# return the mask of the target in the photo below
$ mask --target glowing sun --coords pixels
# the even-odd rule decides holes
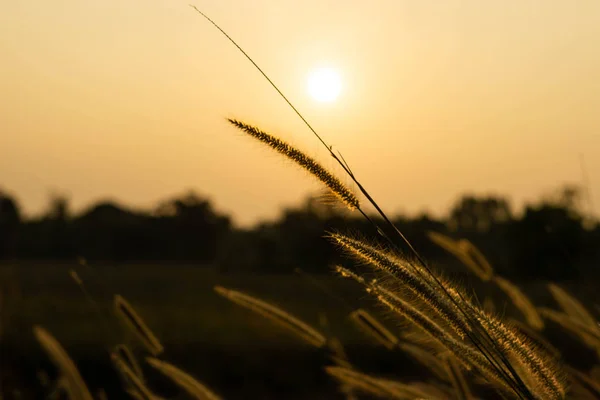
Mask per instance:
[[[310,95],[316,100],[320,102],[332,102],[339,96],[342,87],[341,78],[338,72],[332,68],[318,68],[311,71],[308,77],[307,84],[307,88]]]

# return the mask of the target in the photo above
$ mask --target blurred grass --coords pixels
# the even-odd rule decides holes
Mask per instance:
[[[336,394],[336,387],[321,370],[329,361],[324,353],[312,348],[270,322],[226,300],[212,290],[216,284],[244,291],[276,304],[326,333],[332,332],[346,344],[372,350],[360,332],[353,328],[346,316],[349,311],[297,275],[221,275],[209,267],[150,265],[91,266],[38,264],[0,265],[0,290],[3,294],[2,316],[4,321],[4,333],[0,345],[4,348],[0,362],[5,370],[12,369],[14,386],[31,386],[39,366],[53,370],[31,334],[32,325],[39,324],[49,330],[61,343],[75,360],[90,387],[103,387],[119,399],[118,382],[111,368],[106,351],[107,347],[124,342],[134,346],[139,357],[144,354],[119,323],[113,312],[112,297],[116,293],[124,295],[166,347],[164,358],[182,367],[229,398],[242,398],[249,394],[262,398],[330,398]],[[359,299],[368,297],[353,283],[328,275],[317,278],[335,292],[357,306]],[[70,269],[75,269],[101,311],[97,312],[70,275]],[[376,350],[363,358],[374,357],[375,363],[382,359]],[[328,322],[326,328],[320,325],[320,314],[325,314]],[[160,385],[160,377],[155,376]]]
[[[123,330],[114,315],[112,307],[113,294],[121,294],[130,302],[166,347],[207,344],[215,346],[306,346],[286,331],[217,295],[212,289],[216,285],[241,290],[277,305],[327,334],[331,333],[347,345],[365,344],[365,338],[347,318],[349,312],[357,307],[369,308],[385,321],[385,315],[377,313],[380,309],[360,287],[352,282],[330,274],[310,276],[347,304],[342,304],[298,275],[236,274],[222,274],[209,267],[173,265],[106,265],[88,266],[57,264],[0,264],[0,281],[2,328],[5,341],[22,342],[34,324],[42,324],[66,345],[81,347],[80,351],[124,340]],[[480,300],[487,296],[491,297],[502,315],[522,317],[507,298],[492,285],[486,285],[476,280],[462,280],[469,293],[477,293]],[[544,282],[532,282],[524,286],[520,285],[537,306],[556,307]],[[599,300],[594,281],[586,285],[563,282],[562,286],[576,294],[590,306]],[[91,296],[101,309],[101,316],[68,273],[72,269],[76,270]],[[328,327],[319,326],[323,315],[327,318]],[[394,323],[388,321],[388,327],[394,330]]]
[[[287,345],[302,344],[285,332],[263,319],[231,303],[214,293],[213,288],[216,284],[244,291],[279,305],[314,326],[319,326],[319,315],[325,314],[335,334],[345,342],[362,341],[361,334],[352,329],[343,312],[339,304],[297,275],[231,275],[219,274],[209,267],[138,265],[83,267],[76,268],[88,291],[101,308],[103,316],[99,316],[95,309],[69,274],[69,270],[77,266],[47,264],[39,265],[0,266],[0,287],[6,287],[6,307],[11,319],[5,328],[7,336],[13,337],[13,328],[36,324],[42,324],[64,342],[90,345],[104,343],[104,329],[111,331],[119,330],[119,326],[112,314],[112,295],[121,294],[132,304],[162,341],[179,345],[203,342],[224,346],[248,343],[262,343]],[[317,278],[337,294],[341,294],[350,303],[358,306],[357,299],[367,297],[354,283],[331,276]]]
[[[31,386],[36,371],[42,366],[52,368],[31,334],[33,324],[43,325],[59,340],[75,360],[91,387],[103,387],[119,399],[119,384],[109,362],[105,348],[124,342],[136,346],[113,314],[112,296],[119,293],[130,302],[166,347],[164,359],[179,365],[228,398],[334,398],[338,391],[321,369],[330,363],[326,354],[312,348],[272,323],[224,299],[213,291],[214,284],[237,289],[274,303],[325,333],[338,337],[347,348],[351,361],[366,371],[398,379],[427,379],[422,370],[401,352],[373,346],[346,318],[352,308],[370,308],[395,333],[403,329],[386,319],[365,292],[352,282],[329,274],[313,277],[348,304],[343,305],[297,275],[222,274],[209,267],[173,265],[105,265],[85,266],[47,263],[0,264],[0,315],[2,326],[0,368],[12,371],[15,386]],[[501,292],[466,278],[463,285],[477,291],[481,300],[485,294],[492,297],[500,314],[521,317]],[[590,352],[565,336],[563,331],[551,327],[545,334],[570,349],[563,353],[568,361],[582,361]],[[543,282],[531,282],[523,288],[537,305],[555,307]],[[561,283],[589,304],[599,297],[593,281],[589,285]],[[98,313],[69,274],[70,269],[75,269],[100,309]],[[321,326],[322,315],[326,316],[327,326]],[[154,375],[154,379],[161,386],[160,377]],[[165,385],[166,394],[174,388]],[[138,357],[144,354],[137,346]]]

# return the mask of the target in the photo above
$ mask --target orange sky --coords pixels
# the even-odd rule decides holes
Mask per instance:
[[[343,153],[362,182],[388,212],[444,211],[464,192],[507,194],[517,207],[567,182],[581,181],[580,154],[584,153],[594,198],[600,203],[600,6],[597,0],[562,1],[536,0],[482,2],[478,0],[416,1],[330,1],[225,0],[195,2],[246,49],[330,143]],[[224,117],[241,118],[282,136],[334,169],[335,165],[316,140],[247,60],[219,33],[184,2],[169,0],[59,0],[51,2],[12,1],[2,5],[0,24],[0,186],[17,196],[25,213],[42,211],[52,190],[69,194],[76,211],[98,199],[110,197],[132,206],[149,207],[159,200],[190,188],[209,196],[220,210],[232,213],[241,224],[276,215],[282,205],[291,205],[320,186],[300,170],[226,124]],[[335,66],[342,72],[344,87],[338,102],[327,105],[315,102],[306,94],[306,76],[312,68],[323,65]]]

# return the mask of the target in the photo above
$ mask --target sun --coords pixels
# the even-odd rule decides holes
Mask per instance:
[[[307,82],[307,88],[310,95],[316,100],[320,102],[332,102],[337,99],[341,91],[342,85],[340,74],[334,68],[316,68],[310,72]]]

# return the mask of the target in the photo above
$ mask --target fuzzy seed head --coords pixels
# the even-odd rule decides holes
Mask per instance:
[[[351,211],[359,208],[360,204],[358,199],[342,182],[323,167],[315,160],[303,152],[282,140],[259,129],[258,128],[234,119],[228,119],[229,122],[241,130],[272,148],[279,153],[285,156],[296,163],[318,179],[328,187],[336,197],[344,203]]]

